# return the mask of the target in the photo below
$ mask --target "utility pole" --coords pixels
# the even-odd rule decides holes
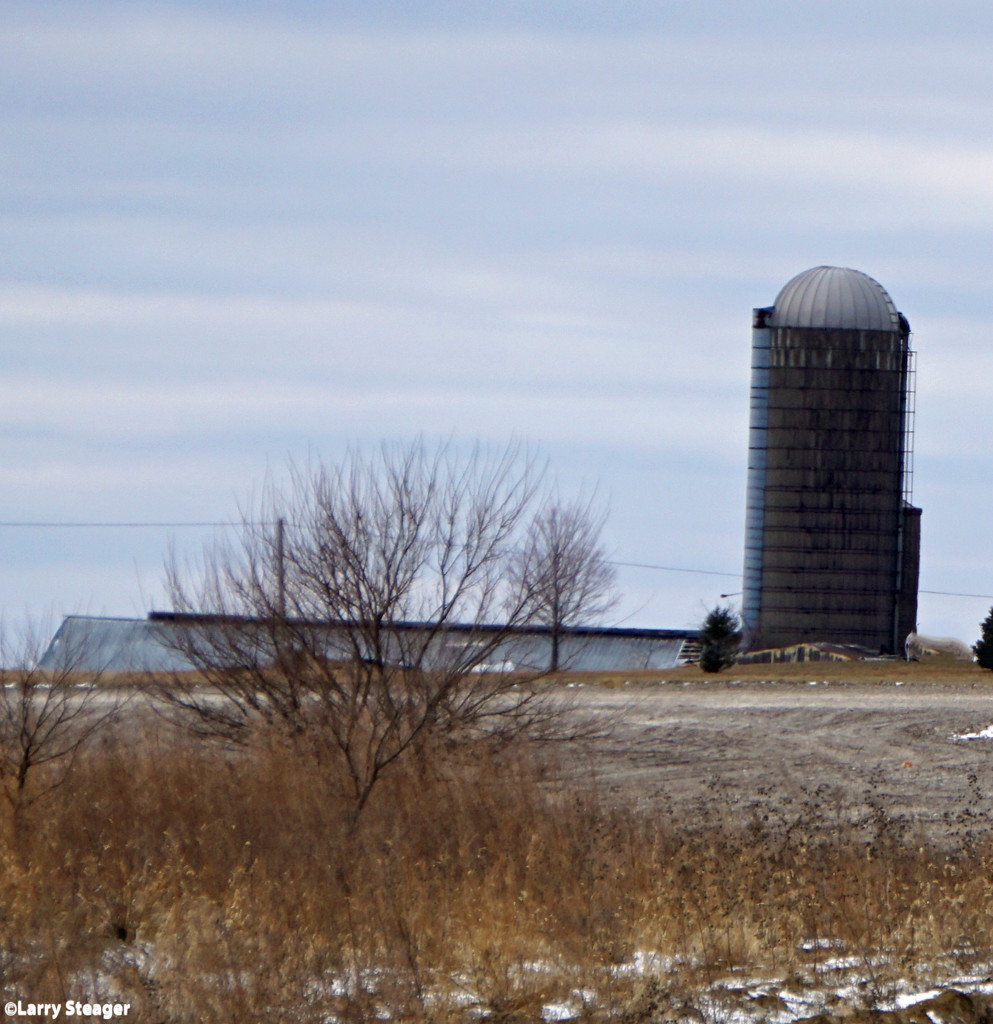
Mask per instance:
[[[276,569],[277,591],[277,609],[280,620],[285,620],[286,616],[285,558],[284,538],[285,530],[285,518],[279,517],[276,524]]]

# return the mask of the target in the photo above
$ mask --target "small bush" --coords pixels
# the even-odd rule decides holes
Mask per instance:
[[[741,639],[740,622],[737,615],[728,607],[717,606],[709,612],[701,628],[701,652],[699,664],[704,672],[718,672],[732,664]]]
[[[979,664],[984,668],[993,670],[993,607],[981,626],[981,639],[972,647]]]

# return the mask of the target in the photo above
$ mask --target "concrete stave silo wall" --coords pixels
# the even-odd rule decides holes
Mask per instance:
[[[916,613],[919,511],[909,524],[904,497],[910,355],[907,321],[894,317],[895,330],[838,329],[773,325],[774,309],[755,310],[743,614],[750,649],[816,641],[856,644],[889,652],[902,644],[901,632]]]

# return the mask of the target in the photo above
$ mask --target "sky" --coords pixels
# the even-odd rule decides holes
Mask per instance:
[[[993,599],[990,509],[993,496],[993,117],[993,6],[978,2],[566,0],[411,2],[4,0],[0,50],[0,613],[6,621],[74,613],[141,616],[164,603],[163,564],[169,548],[193,552],[218,528],[167,525],[230,521],[286,459],[337,458],[347,445],[425,438],[504,446],[513,436],[539,448],[564,494],[594,491],[610,513],[604,533],[623,597],[613,624],[685,629],[742,584],[751,308],[769,305],[792,276],[818,264],[856,267],[879,280],[911,323],[918,358],[914,501],[923,508],[920,631],[974,641]]]

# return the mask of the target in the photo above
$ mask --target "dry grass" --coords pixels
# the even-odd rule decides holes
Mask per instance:
[[[799,663],[734,665],[719,673],[705,673],[696,665],[681,666],[673,669],[594,673],[563,672],[555,681],[614,687],[630,682],[649,685],[658,681],[725,685],[732,680],[744,683],[752,682],[803,683],[812,678],[842,685],[892,684],[897,681],[928,686],[974,687],[993,691],[993,672],[980,667],[975,663],[935,657],[922,662],[907,662],[900,659],[883,659],[872,661],[822,661]]]
[[[137,739],[109,735],[75,766],[70,783],[33,807],[27,829],[0,834],[0,972],[6,997],[49,1001],[122,997],[134,1005],[132,1020],[161,1022],[312,1021],[539,1021],[549,1005],[570,1006],[585,1020],[660,1021],[693,1003],[695,993],[742,969],[786,976],[843,952],[865,966],[868,1004],[900,978],[931,969],[939,953],[985,963],[993,961],[993,845],[942,852],[900,841],[881,816],[869,833],[842,825],[825,839],[823,807],[787,833],[757,826],[736,832],[710,821],[680,829],[602,800],[595,791],[565,791],[546,784],[540,758],[524,748],[499,757],[480,751],[430,757],[386,783],[357,827],[309,761],[265,744],[237,756],[148,732]]]

